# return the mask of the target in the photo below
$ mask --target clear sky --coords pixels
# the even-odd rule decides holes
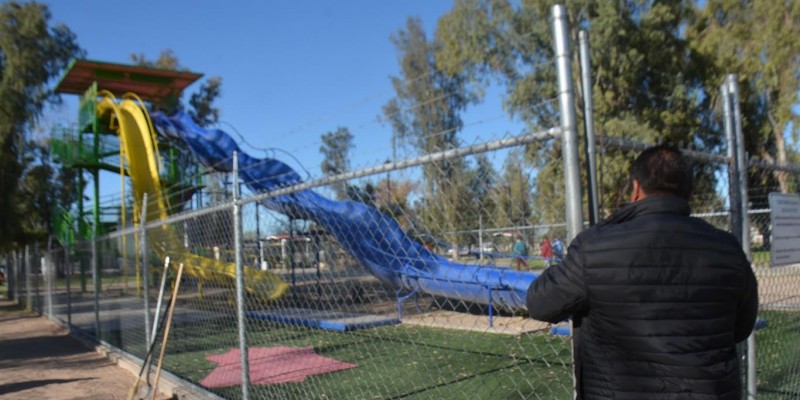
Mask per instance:
[[[382,107],[394,94],[388,77],[398,74],[398,54],[389,37],[404,25],[409,16],[421,17],[429,37],[433,34],[438,17],[450,10],[452,1],[414,0],[366,1],[343,0],[329,1],[221,1],[217,0],[169,1],[117,1],[53,0],[48,2],[53,15],[52,21],[68,24],[91,60],[129,63],[131,53],[141,53],[154,61],[162,49],[172,49],[182,65],[207,77],[222,76],[222,96],[218,101],[222,121],[232,126],[253,146],[263,148],[274,147],[290,152],[315,176],[319,173],[321,135],[340,126],[349,128],[354,137],[355,148],[351,155],[352,168],[357,169],[382,163],[391,156],[391,129],[377,120]],[[501,97],[497,90],[491,90],[485,103],[469,109],[463,116],[466,128],[462,135],[464,142],[472,143],[477,136],[486,139],[521,129],[500,108]],[[65,103],[59,110],[51,110],[47,119],[52,122],[73,122],[77,116],[76,96],[64,95]],[[244,150],[255,156],[263,155],[244,146]],[[197,89],[199,82],[188,88],[189,94]],[[223,130],[233,131],[223,124]]]

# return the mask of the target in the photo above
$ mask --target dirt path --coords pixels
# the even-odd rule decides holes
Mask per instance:
[[[16,304],[6,300],[0,300],[0,399],[83,400],[103,400],[126,399],[128,390],[135,377],[126,370],[115,365],[108,359],[69,336],[66,330],[43,317],[20,310]]]

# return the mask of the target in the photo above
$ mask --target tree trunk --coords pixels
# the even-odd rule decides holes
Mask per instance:
[[[781,165],[786,165],[788,160],[784,136],[780,126],[774,118],[771,111],[768,116],[775,142],[776,150],[777,163]],[[788,184],[788,174],[784,171],[776,169],[772,171],[774,177],[778,181],[781,193],[788,193],[789,189]]]

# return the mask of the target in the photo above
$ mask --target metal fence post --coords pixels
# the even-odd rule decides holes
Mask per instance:
[[[22,286],[24,270],[24,255],[22,249],[17,249],[16,253],[16,264],[14,288],[15,290],[15,297],[19,305],[22,301]]]
[[[289,220],[289,238],[287,244],[288,244],[289,254],[288,253],[291,272],[291,289],[292,299],[296,301],[296,294],[295,290],[296,286],[296,282],[295,257],[294,259],[296,248],[295,249],[295,242],[294,219],[290,217]]]
[[[32,264],[31,271],[36,271],[38,266],[38,276],[33,275],[34,295],[34,301],[32,309],[36,310],[39,314],[43,314],[43,302],[41,290],[41,284],[44,279],[44,276],[42,268],[42,261],[43,257],[41,257],[39,252],[38,243],[35,243],[33,249],[31,260]]]
[[[53,282],[53,272],[55,265],[53,254],[48,250],[42,258],[43,262],[41,268],[42,275],[44,280],[45,292],[44,314],[49,318],[53,318],[52,310],[53,300],[52,302]]]
[[[93,229],[93,235],[91,243],[91,264],[93,288],[94,319],[95,336],[99,340],[102,336],[100,326],[99,293],[100,291],[100,281],[99,276],[100,272],[98,256],[99,257],[97,245],[97,236],[98,230],[96,225]]]
[[[564,169],[565,190],[566,232],[565,244],[568,245],[582,229],[583,225],[577,136],[572,74],[569,40],[568,14],[564,5],[553,5],[552,10],[553,28],[557,69],[562,143],[562,153]],[[573,388],[575,387],[577,376],[573,369]],[[570,320],[570,336],[573,332],[573,322]],[[571,352],[574,356],[574,342],[571,341]],[[573,397],[578,394],[573,390]]]
[[[17,266],[15,284],[15,289],[16,297],[19,304],[22,300],[22,288],[24,276],[25,266],[24,253],[22,249],[17,249]]]
[[[555,5],[552,9],[554,39],[555,37],[555,52],[558,76],[558,85],[562,134],[562,150],[564,167],[566,216],[567,234],[566,240],[567,244],[581,231],[583,225],[578,148],[574,102],[572,69],[570,53],[568,15],[564,5]]]
[[[249,372],[248,349],[246,333],[246,326],[244,306],[244,285],[243,252],[242,244],[243,228],[241,214],[239,176],[238,153],[233,151],[233,175],[232,179],[233,189],[233,209],[235,259],[236,279],[236,297],[237,319],[242,369],[242,396],[243,400],[249,400]]]
[[[64,269],[66,284],[67,316],[67,326],[71,331],[72,327],[72,323],[71,316],[72,312],[71,295],[71,290],[72,268],[69,256],[69,247],[65,245],[64,250]]]
[[[13,259],[13,263],[9,263],[6,273],[7,275],[6,279],[7,281],[7,296],[9,300],[16,300],[16,275],[18,272],[19,267],[19,263],[18,252],[15,250],[12,251]]]
[[[155,338],[150,335],[151,330],[150,325],[151,314],[150,314],[149,291],[149,278],[147,236],[146,230],[147,218],[147,212],[148,194],[144,192],[142,203],[140,218],[140,238],[141,264],[140,268],[142,280],[144,309],[145,329],[145,339],[146,349],[149,349],[152,343]]]
[[[30,246],[26,244],[25,249],[25,257],[24,261],[25,265],[25,272],[24,270],[25,278],[26,306],[26,309],[32,310],[32,294],[31,285],[32,287],[31,278],[31,265]]]
[[[742,246],[748,260],[752,260],[751,244],[750,237],[750,226],[748,212],[749,207],[748,186],[748,163],[742,127],[742,120],[739,97],[738,79],[736,74],[728,74],[728,85],[732,104],[735,133],[737,144],[737,154],[738,176],[740,195],[741,230]],[[756,362],[755,336],[752,332],[747,341],[747,348],[746,359],[747,369],[746,373],[747,381],[747,400],[753,400],[757,399]]]
[[[584,30],[579,30],[579,48],[581,71],[581,78],[583,93],[584,119],[586,151],[586,159],[588,172],[587,176],[589,191],[588,195],[589,209],[589,219],[590,225],[596,224],[600,221],[599,211],[598,182],[596,164],[596,142],[594,128],[593,105],[593,90],[591,78],[591,67],[588,32]]]
[[[734,127],[737,146],[737,154],[738,184],[740,192],[740,210],[742,221],[741,228],[743,249],[748,258],[751,259],[750,232],[750,224],[748,214],[749,205],[748,184],[748,163],[742,127],[742,118],[740,108],[738,81],[736,74],[730,74],[728,77],[729,88],[731,96],[731,104],[733,112]]]
[[[725,82],[721,87],[721,94],[723,111],[724,127],[726,133],[729,180],[729,200],[731,233],[743,244],[744,238],[742,234],[741,193],[739,189],[738,154],[737,138],[735,133],[733,115],[731,104],[731,94],[729,90],[728,77]]]

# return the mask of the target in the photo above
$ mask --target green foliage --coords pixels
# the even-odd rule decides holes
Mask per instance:
[[[397,179],[387,173],[386,179],[380,180],[377,185],[376,198],[381,212],[393,218],[407,231],[416,231],[414,210],[410,208],[409,199],[409,195],[416,189],[417,185],[413,182],[401,178]]]
[[[164,49],[159,54],[158,58],[154,61],[148,60],[143,53],[131,54],[130,59],[136,65],[152,68],[175,71],[188,71],[187,68],[182,67],[177,57],[172,49]]]
[[[208,79],[201,85],[197,92],[193,93],[190,98],[189,103],[192,108],[188,111],[190,115],[197,124],[203,127],[207,127],[217,123],[219,119],[220,112],[219,108],[213,105],[214,102],[221,94],[222,77],[215,76]]]
[[[570,23],[570,40],[576,48],[579,27],[589,30],[593,83],[593,101],[597,136],[623,137],[649,142],[661,141],[693,146],[701,150],[716,150],[725,140],[714,106],[718,103],[718,89],[726,73],[739,72],[748,152],[783,163],[788,156],[782,133],[791,125],[796,138],[800,123],[790,107],[797,102],[800,74],[800,6],[795,2],[717,0],[713,1],[621,2],[576,0],[566,2]],[[552,1],[530,0],[517,3],[506,0],[458,0],[450,12],[440,19],[437,31],[436,66],[449,74],[465,74],[479,89],[495,79],[506,88],[505,106],[510,114],[519,118],[535,130],[557,125],[556,84],[550,21]],[[538,169],[535,205],[544,222],[556,222],[564,204],[562,192],[552,187],[552,182],[563,182],[560,142],[528,145],[526,160]],[[606,212],[623,202],[629,154],[609,153],[603,155],[605,164],[611,166],[601,173],[600,191]],[[697,192],[702,192],[704,201],[715,193],[714,168],[699,169]],[[774,173],[784,191],[788,188],[786,174]],[[579,82],[577,57],[573,57],[573,80]],[[577,105],[584,101],[580,85],[576,85]],[[582,109],[577,107],[578,120],[582,122]]]
[[[496,206],[494,216],[494,224],[497,226],[523,226],[528,224],[532,212],[530,199],[531,193],[531,187],[529,183],[528,176],[522,171],[522,155],[518,152],[512,152],[507,159],[504,166],[503,178],[496,186],[492,188],[491,195]]]
[[[703,79],[709,88],[717,87],[727,73],[738,73],[746,147],[749,154],[772,162],[785,163],[790,161],[792,153],[797,153],[786,142],[787,136],[797,143],[800,127],[800,116],[791,109],[798,103],[797,94],[800,86],[800,4],[795,1],[776,1],[762,0],[747,2],[727,0],[713,0],[707,2],[687,31],[693,50],[706,61],[707,69]],[[783,192],[796,190],[797,185],[788,174],[777,171],[750,170],[750,183],[752,187],[777,187]],[[754,199],[756,206],[766,206],[765,197]]]
[[[326,176],[331,176],[347,172],[350,168],[349,153],[353,148],[353,137],[349,130],[345,127],[338,127],[335,131],[327,132],[321,136],[322,144],[319,150],[324,157],[320,167],[322,172]],[[337,199],[343,199],[347,198],[347,183],[343,181],[333,185]]]
[[[375,186],[371,183],[367,182],[363,186],[353,185],[348,185],[347,187],[346,198],[350,200],[356,201],[361,203],[375,207],[379,207],[376,201],[377,199],[376,190]]]
[[[409,18],[405,30],[400,30],[391,38],[398,50],[401,76],[391,78],[397,96],[385,105],[383,111],[385,120],[389,122],[397,139],[407,142],[423,155],[458,148],[457,134],[463,125],[460,114],[476,97],[468,88],[467,81],[463,75],[448,74],[437,67],[434,58],[434,51],[441,44],[428,41],[419,19]],[[474,219],[464,218],[465,215],[477,215],[473,211],[476,205],[465,189],[471,187],[472,173],[464,159],[434,161],[423,166],[424,190],[421,216],[426,225],[442,232],[451,232],[449,240],[454,242],[458,239],[451,233],[478,223]]]
[[[701,124],[695,89],[689,86],[694,82],[692,60],[686,57],[687,45],[679,34],[681,25],[690,11],[683,2],[658,3],[573,1],[567,4],[568,13],[572,21],[570,35],[573,43],[577,42],[577,30],[584,22],[581,18],[589,17],[594,83],[594,106],[597,117],[597,134],[629,137],[649,141],[661,140],[689,143],[693,133],[700,132]],[[558,111],[554,99],[557,89],[551,41],[552,33],[549,20],[551,1],[527,1],[517,8],[506,1],[478,1],[466,0],[457,2],[452,11],[440,20],[438,33],[445,43],[437,55],[437,62],[450,72],[463,71],[477,76],[489,75],[497,77],[507,88],[506,107],[511,114],[519,117],[535,130],[558,125]],[[542,222],[556,222],[563,217],[564,202],[563,190],[552,183],[564,181],[560,142],[554,141],[546,144],[528,145],[526,160],[538,168],[535,205]],[[627,168],[618,168],[601,176],[602,193],[618,193],[617,185],[626,180]],[[464,43],[451,31],[471,31],[473,39]],[[627,160],[617,158],[604,161],[616,164],[627,164]],[[574,80],[579,83],[578,66],[573,62]],[[579,91],[576,96],[579,105],[584,99]],[[612,207],[617,205],[620,199],[611,199]],[[583,115],[578,108],[579,121]],[[475,77],[473,81],[487,81]]]
[[[19,183],[18,191],[16,193],[17,212],[22,216],[22,242],[42,241],[46,240],[49,234],[53,233],[53,219],[61,210],[68,209],[77,199],[76,170],[69,168],[62,168],[50,162],[49,147],[48,143],[29,142],[26,147],[25,165]]]
[[[480,154],[476,156],[476,166],[472,175],[471,175],[467,192],[473,196],[472,199],[477,207],[480,217],[478,222],[485,221],[484,224],[488,224],[497,207],[497,202],[491,195],[494,187],[498,184],[499,178],[486,154]]]
[[[76,42],[75,35],[64,25],[50,23],[51,14],[46,5],[35,3],[20,3],[13,1],[0,4],[0,222],[0,248],[7,248],[27,236],[25,229],[34,229],[39,226],[39,222],[33,222],[26,213],[31,204],[28,199],[21,199],[18,187],[22,186],[37,191],[36,196],[40,196],[45,187],[36,183],[50,181],[51,173],[43,168],[32,169],[26,165],[26,144],[29,131],[41,115],[44,106],[49,102],[59,101],[48,84],[61,73],[71,59],[84,54]],[[20,182],[25,172],[27,182]]]

